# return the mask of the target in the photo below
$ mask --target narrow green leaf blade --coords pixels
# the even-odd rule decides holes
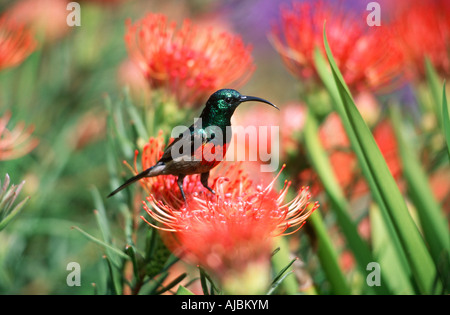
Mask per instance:
[[[406,258],[406,255],[401,244],[399,237],[396,232],[395,228],[387,209],[378,186],[371,174],[370,169],[367,163],[364,153],[359,145],[355,132],[346,114],[345,108],[335,81],[326,58],[323,55],[319,49],[316,49],[314,55],[314,61],[319,75],[330,95],[335,106],[336,111],[340,117],[346,133],[350,141],[353,150],[356,155],[361,168],[362,172],[369,187],[374,200],[376,201],[381,211],[389,238],[392,244],[397,249],[392,253],[397,256],[398,261],[402,262],[402,267],[398,270],[406,275],[411,275],[410,268]]]
[[[122,294],[122,280],[120,274],[118,274],[117,269],[118,268],[113,268],[113,264],[109,257],[105,256],[103,258],[106,262],[108,268],[109,276],[107,283],[107,287],[109,288],[110,292],[116,295],[118,295]]]
[[[436,117],[438,125],[442,123],[442,112],[440,108],[441,104],[440,95],[441,97],[440,90],[439,77],[436,70],[427,56],[425,59],[425,70],[428,86],[432,96],[433,104],[432,108]]]
[[[77,226],[73,226],[72,228],[78,231],[88,239],[101,246],[112,251],[120,257],[129,261],[130,257],[120,250],[104,242],[93,236]]]
[[[369,168],[371,176],[376,184],[381,195],[382,199],[395,228],[405,252],[417,283],[421,292],[430,294],[432,292],[433,282],[436,278],[436,270],[430,255],[418,230],[409,214],[404,200],[369,129],[357,109],[346,85],[332,55],[326,36],[326,32],[324,27],[324,40],[326,52],[339,93],[345,108],[345,112],[355,132],[357,144],[363,152],[363,156]]]
[[[291,254],[289,250],[289,246],[286,237],[278,237],[276,240],[276,245],[277,249],[274,252],[271,260],[273,268],[273,270],[279,274],[283,271],[284,267],[290,264],[291,260]],[[290,277],[281,283],[281,285],[285,293],[289,295],[297,294],[298,292],[299,284],[296,277]]]
[[[27,197],[14,207],[14,209],[8,213],[6,217],[3,218],[0,222],[0,231],[2,231],[11,221],[13,219],[19,214],[25,204],[30,198],[28,195]]]
[[[207,280],[205,270],[204,272],[203,268],[199,267],[200,275],[200,281],[202,289],[204,295],[210,295],[210,293],[208,287],[208,282]]]
[[[294,258],[283,268],[282,268],[279,272],[274,278],[271,285],[274,285],[284,274],[292,265],[298,258]]]
[[[313,113],[309,111],[307,115],[306,121],[303,132],[305,146],[308,156],[322,183],[332,206],[332,210],[335,212],[339,227],[346,239],[347,243],[353,254],[358,264],[359,269],[363,275],[366,273],[366,268],[369,263],[375,261],[368,245],[360,236],[356,226],[351,219],[347,210],[349,206],[335,176],[329,160],[326,153],[321,144],[318,134],[318,123]],[[388,294],[387,286],[375,286],[373,287],[368,287],[368,291],[374,291],[379,294]]]
[[[447,149],[450,159],[450,111],[448,105],[446,94],[445,85],[445,83],[444,83],[442,95],[442,120],[444,132],[445,137],[447,145]]]
[[[102,236],[104,242],[110,244],[111,240],[111,234],[105,208],[102,199],[98,190],[95,186],[91,190],[92,195],[94,200],[94,204],[96,209],[94,212],[95,216],[101,232]]]
[[[136,252],[133,246],[127,245],[125,249],[132,262],[133,268],[133,272],[135,279],[139,279],[139,267],[136,255]]]
[[[267,293],[267,295],[269,295],[273,294],[278,287],[289,275],[293,274],[293,272],[292,270],[282,275],[284,276],[279,277],[276,281],[272,283]]]
[[[417,156],[410,144],[411,142],[406,140],[402,131],[403,123],[397,108],[391,108],[391,115],[402,162],[404,176],[406,180],[410,197],[416,208],[423,231],[424,236],[436,265],[438,265],[441,259],[449,254],[450,248],[450,238],[447,221],[439,204],[434,197],[428,178]]]
[[[412,275],[403,273],[403,263],[399,260],[397,255],[395,255],[396,248],[395,247],[389,238],[386,225],[380,210],[376,205],[372,205],[369,212],[370,216],[371,236],[373,249],[377,259],[373,261],[380,264],[381,271],[381,275],[384,275],[380,282],[381,286],[389,286],[394,294],[414,294],[414,289],[409,279]]]
[[[181,285],[180,285],[177,290],[176,295],[194,295],[194,293],[185,287]]]
[[[177,277],[172,281],[161,289],[155,292],[155,294],[159,295],[166,292],[170,290],[182,281],[188,275],[185,273],[183,273]]]
[[[332,288],[334,294],[343,295],[348,295],[352,293],[346,281],[338,262],[337,254],[330,239],[321,215],[319,211],[315,211],[310,215],[309,221],[312,225],[316,233],[317,241],[317,253],[323,269]]]
[[[132,120],[137,132],[139,136],[142,140],[147,141],[149,137],[149,136],[144,123],[141,117],[133,103],[129,94],[128,88],[125,92],[125,103],[128,113]]]

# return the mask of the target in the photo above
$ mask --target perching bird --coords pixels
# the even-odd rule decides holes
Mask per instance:
[[[212,94],[208,100],[199,118],[166,148],[160,160],[153,166],[131,178],[107,196],[111,197],[129,185],[145,177],[152,177],[162,175],[171,175],[178,176],[177,182],[183,198],[186,203],[186,198],[182,187],[184,176],[192,174],[201,174],[201,184],[212,193],[216,193],[208,185],[210,170],[219,164],[225,155],[227,147],[231,140],[231,118],[236,108],[243,102],[254,101],[266,103],[278,109],[275,105],[264,99],[257,97],[241,95],[238,91],[231,89],[221,89]]]

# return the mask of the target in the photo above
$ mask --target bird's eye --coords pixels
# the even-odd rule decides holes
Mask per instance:
[[[225,100],[226,103],[231,103],[232,98],[230,97],[226,97]]]

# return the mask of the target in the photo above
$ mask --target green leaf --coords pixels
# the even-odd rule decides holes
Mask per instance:
[[[104,243],[105,243],[113,247],[111,234],[109,225],[108,220],[102,199],[98,190],[94,187],[91,191],[92,193],[96,210],[94,210],[94,214],[101,232]],[[116,254],[116,253],[112,251],[108,248],[106,248],[106,252],[109,258],[113,261],[115,265],[119,265],[119,259]]]
[[[208,274],[205,269],[200,266],[198,266],[198,267],[200,274],[200,280],[202,288],[204,295],[215,295],[215,293],[220,293],[220,291],[216,286],[211,278]],[[208,282],[210,285],[210,290],[208,287]]]
[[[88,233],[83,230],[77,226],[73,226],[72,228],[77,230],[78,231],[88,239],[101,246],[105,248],[106,249],[110,250],[116,254],[120,257],[127,260],[130,260],[130,257],[120,250],[102,241]]]
[[[340,187],[326,153],[322,146],[320,141],[317,120],[312,112],[308,111],[305,125],[303,131],[304,141],[307,153],[313,166],[317,173],[331,202],[332,209],[336,214],[338,225],[346,239],[347,243],[353,254],[358,264],[359,269],[363,275],[366,273],[366,268],[369,263],[375,261],[368,245],[360,236],[358,232],[357,227],[353,222],[347,210],[349,207],[348,203]],[[378,294],[388,294],[387,286],[375,286],[366,288],[370,291],[374,291]]]
[[[444,132],[445,137],[447,145],[447,149],[450,159],[450,112],[446,96],[445,83],[444,83],[442,95],[442,121]]]
[[[350,141],[353,150],[356,155],[361,168],[362,172],[369,187],[374,200],[375,200],[380,208],[383,217],[385,221],[386,230],[393,245],[396,249],[393,254],[398,256],[397,259],[403,263],[402,268],[398,270],[406,275],[411,275],[410,267],[407,261],[406,256],[385,205],[377,185],[372,176],[364,154],[358,143],[355,132],[346,114],[345,108],[336,83],[332,74],[328,63],[320,50],[316,48],[314,56],[315,65],[319,75],[330,95],[334,104],[336,112],[338,113],[346,133]]]
[[[181,285],[180,285],[177,290],[176,295],[194,295],[194,293],[185,287]]]
[[[181,282],[187,275],[186,273],[183,273],[180,275],[168,284],[161,289],[155,292],[155,294],[159,295],[167,291],[168,291]]]
[[[438,265],[444,256],[448,256],[450,251],[450,238],[447,221],[439,204],[434,197],[434,195],[429,183],[428,177],[410,143],[414,143],[410,139],[406,140],[402,130],[404,125],[398,109],[396,108],[391,108],[391,115],[396,136],[403,167],[403,173],[406,180],[410,197],[416,208],[419,218],[425,239],[426,240],[435,264]]]
[[[293,274],[293,272],[292,270],[284,274],[280,277],[274,282],[271,285],[267,293],[267,295],[271,295],[278,287],[289,275]]]
[[[133,246],[127,245],[125,249],[127,254],[130,258],[132,262],[133,268],[133,273],[136,280],[139,279],[140,279],[139,272],[140,269],[139,268],[135,250]]]
[[[387,286],[391,289],[394,294],[414,294],[414,289],[409,278],[412,274],[406,274],[403,270],[403,263],[395,253],[396,248],[390,240],[386,225],[380,210],[375,204],[370,207],[370,215],[371,237],[373,250],[378,259],[373,261],[380,264],[382,278],[380,283],[380,287]]]
[[[322,217],[319,211],[315,211],[309,216],[309,221],[312,225],[316,234],[317,240],[317,254],[328,281],[329,281],[334,294],[343,295],[347,295],[351,293],[351,291],[340,268],[338,261],[337,254],[327,232],[326,226],[323,222]]]
[[[279,272],[274,278],[271,284],[272,285],[273,285],[277,282],[292,265],[294,262],[298,260],[298,258],[294,258],[283,268],[279,271]]]
[[[139,114],[130,97],[128,89],[125,92],[125,105],[128,113],[133,122],[134,125],[140,138],[141,138],[145,141],[149,140],[149,136],[146,128],[140,114]]]
[[[123,101],[118,101],[118,104],[114,104],[111,99],[109,95],[105,95],[105,105],[107,109],[108,113],[108,127],[110,138],[114,135],[121,150],[123,155],[127,158],[133,157],[134,151],[134,145],[127,134],[127,129],[124,116],[122,111]]]
[[[0,231],[2,231],[11,221],[13,219],[19,214],[25,204],[30,198],[28,195],[27,197],[14,207],[0,222]]]
[[[97,222],[100,228],[103,238],[104,242],[110,242],[111,240],[111,235],[107,217],[106,214],[106,210],[104,206],[102,198],[97,188],[96,187],[92,187],[91,189],[91,193],[93,197],[94,201],[95,208],[97,209],[96,214],[96,216]]]
[[[153,295],[157,293],[158,292],[158,288],[162,286],[162,284],[167,278],[169,274],[167,271],[159,274],[157,277],[153,278],[143,286],[144,287],[140,290],[140,294],[149,294]]]
[[[427,56],[425,59],[425,69],[428,86],[430,90],[433,101],[433,105],[432,107],[437,120],[437,123],[440,124],[442,123],[442,119],[441,115],[442,113],[439,107],[441,106],[440,93],[440,80],[438,75],[429,58]]]
[[[114,268],[112,263],[110,259],[106,256],[103,257],[106,262],[108,268],[109,276],[107,286],[112,294],[118,295],[122,294],[122,280],[121,275],[117,272],[117,268]]]
[[[369,129],[358,111],[350,93],[336,64],[332,55],[326,36],[325,26],[324,29],[324,40],[326,52],[339,93],[341,99],[345,110],[345,114],[353,129],[356,136],[356,142],[353,146],[358,146],[363,154],[362,157],[369,170],[371,178],[375,184],[385,208],[396,230],[412,271],[421,293],[429,294],[432,293],[433,282],[436,278],[436,271],[431,257],[419,232],[409,213],[404,200]]]
[[[277,244],[276,245],[277,247],[272,254],[272,258],[271,261],[273,266],[273,270],[281,276],[284,272],[285,266],[292,264],[291,260],[292,260],[290,251],[289,250],[289,245],[287,241],[286,237],[278,237],[276,240]],[[299,284],[296,277],[289,277],[285,281],[281,282],[281,285],[284,290],[286,294],[291,295],[298,293]]]
[[[167,259],[167,260],[162,268],[162,271],[166,271],[167,270],[174,264],[179,261],[179,259],[176,255],[172,254],[171,253]]]

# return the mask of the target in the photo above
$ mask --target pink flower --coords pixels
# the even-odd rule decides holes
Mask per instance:
[[[11,113],[7,112],[2,116],[0,116],[0,160],[9,160],[17,158],[23,156],[27,154],[35,148],[39,142],[36,138],[30,138],[33,131],[33,127],[28,127],[26,130],[23,122],[19,122],[14,129],[8,129],[6,128],[11,117]]]
[[[46,42],[52,42],[65,36],[71,29],[67,24],[67,16],[69,12],[67,9],[67,4],[71,1],[65,0],[19,0],[8,10],[8,16],[9,16],[16,21],[24,24],[31,28],[39,35],[43,35]]]

